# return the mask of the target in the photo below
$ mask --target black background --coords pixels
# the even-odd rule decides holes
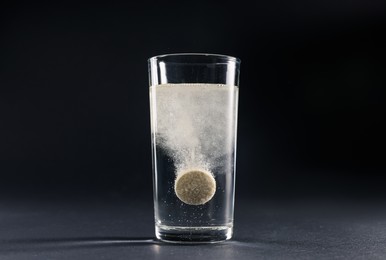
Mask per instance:
[[[241,67],[237,175],[236,196],[259,198],[323,196],[328,197],[361,196],[382,197],[386,196],[385,145],[385,62],[386,5],[384,1],[274,1],[230,1],[159,1],[155,2],[145,1],[122,4],[109,1],[103,4],[59,3],[44,4],[16,3],[0,6],[0,187],[2,196],[34,196],[51,197],[62,196],[151,197],[152,191],[147,59],[158,54],[185,52],[219,53],[238,57],[242,60]]]

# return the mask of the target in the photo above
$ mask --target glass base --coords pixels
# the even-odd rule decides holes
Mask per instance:
[[[174,243],[213,243],[220,242],[228,240],[232,237],[233,231],[233,227],[231,226],[192,227],[181,227],[160,225],[156,225],[156,237],[160,240],[165,242]]]

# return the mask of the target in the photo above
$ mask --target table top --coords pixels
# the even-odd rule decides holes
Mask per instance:
[[[216,244],[192,245],[178,245],[159,242],[154,237],[153,205],[150,199],[82,200],[64,200],[0,199],[0,260],[15,259],[170,259],[297,259],[386,259],[386,216],[382,202],[371,203],[361,202],[359,207],[355,201],[328,202],[316,201],[299,201],[295,202],[283,201],[236,200],[234,239]]]

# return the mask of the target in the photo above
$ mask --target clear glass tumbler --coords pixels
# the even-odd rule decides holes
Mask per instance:
[[[156,56],[149,59],[150,98],[153,174],[156,235],[158,239],[169,242],[213,242],[227,240],[232,237],[233,227],[236,147],[238,92],[240,65],[240,60],[229,56],[209,54],[191,54],[173,54]]]

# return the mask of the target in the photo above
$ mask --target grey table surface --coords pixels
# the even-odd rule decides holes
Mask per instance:
[[[0,259],[118,259],[327,259],[386,259],[386,216],[382,202],[369,204],[364,202],[358,207],[355,201],[334,203],[325,203],[320,201],[282,202],[247,200],[236,200],[234,239],[223,243],[199,245],[178,245],[162,243],[154,239],[154,227],[152,201],[148,199],[142,200],[53,200],[48,201],[4,198],[0,200]]]

